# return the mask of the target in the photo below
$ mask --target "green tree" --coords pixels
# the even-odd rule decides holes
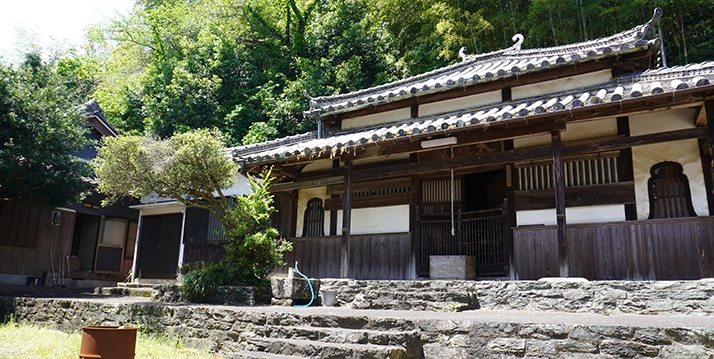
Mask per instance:
[[[92,163],[99,184],[98,189],[107,196],[107,203],[127,195],[140,198],[152,195],[173,199],[187,206],[207,209],[219,220],[229,241],[226,247],[227,255],[223,262],[199,268],[186,275],[189,298],[199,299],[218,285],[227,284],[258,284],[276,267],[282,265],[283,252],[290,250],[290,244],[280,239],[277,231],[270,226],[270,215],[274,210],[268,188],[271,182],[269,172],[258,179],[249,177],[252,192],[246,196],[235,197],[233,202],[223,191],[235,183],[238,170],[237,166],[225,152],[223,139],[219,132],[202,129],[177,134],[166,140],[134,135],[104,138],[97,157]]]
[[[63,68],[64,62],[50,61],[45,63],[37,53],[28,53],[24,62],[18,68],[0,63],[0,117],[0,197],[32,201],[43,205],[60,206],[78,202],[89,188],[88,183],[82,179],[90,175],[88,165],[72,154],[82,149],[86,142],[84,125],[86,121],[81,104],[86,102],[86,89],[82,80],[67,75],[76,73]]]
[[[149,137],[130,135],[114,137],[104,137],[96,158],[91,162],[98,182],[98,190],[107,196],[105,205],[125,196],[140,198],[155,195],[161,198],[172,198],[187,206],[207,209],[218,218],[228,209],[228,197],[222,192],[235,183],[238,170],[236,165],[223,151],[225,145],[219,132],[202,129],[178,134],[166,140]]]

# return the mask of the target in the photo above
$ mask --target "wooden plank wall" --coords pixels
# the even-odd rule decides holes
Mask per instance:
[[[0,273],[40,277],[46,270],[50,279],[53,264],[57,279],[62,268],[66,265],[65,256],[70,253],[75,219],[75,211],[60,210],[61,214],[60,224],[56,226],[50,226],[49,219],[52,209],[41,208],[36,224],[36,237],[33,247],[25,247],[9,245],[0,245]],[[8,213],[0,213],[1,217],[12,215]]]
[[[568,227],[567,246],[570,276],[586,278],[592,280],[626,279],[635,280],[659,280],[696,279],[714,276],[714,217],[709,217],[638,221],[602,224],[572,225]],[[548,227],[514,228],[514,253],[518,279],[535,279],[551,276],[558,276],[557,258],[556,227]]]
[[[185,243],[184,246],[183,264],[193,263],[201,261],[208,263],[217,263],[226,255],[225,244],[197,244]]]
[[[357,279],[385,279],[398,280],[411,278],[411,241],[409,233],[391,234],[357,235],[350,236],[350,278]],[[340,264],[341,236],[328,236],[326,237],[302,237],[293,239],[293,251],[285,255],[285,261],[288,267],[294,267],[295,261],[299,262],[299,270],[310,278],[338,278],[340,274]]]

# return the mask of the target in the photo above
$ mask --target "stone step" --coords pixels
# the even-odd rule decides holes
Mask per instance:
[[[365,344],[331,343],[298,339],[270,338],[260,338],[256,336],[247,341],[249,348],[253,351],[284,355],[295,355],[313,358],[329,359],[336,358],[385,359],[398,359],[417,358],[417,356],[408,356],[407,350],[403,347],[399,346],[388,346]]]
[[[151,298],[153,290],[150,288],[135,288],[113,287],[101,287],[99,288],[95,288],[95,293],[106,296],[121,296],[144,297]]]
[[[139,283],[129,282],[131,283],[123,282],[119,282],[121,283],[117,283],[117,287],[124,288],[153,288],[157,286],[162,286],[162,285],[146,283]]]
[[[266,338],[273,338],[296,339],[307,340],[340,344],[358,344],[389,345],[398,346],[405,345],[418,337],[416,329],[409,331],[400,331],[358,330],[352,329],[303,326],[281,326],[267,325],[260,327],[256,327],[255,332],[260,336]]]
[[[285,355],[275,354],[264,352],[244,351],[231,354],[228,358],[235,359],[304,359],[307,357],[302,357],[290,355]]]

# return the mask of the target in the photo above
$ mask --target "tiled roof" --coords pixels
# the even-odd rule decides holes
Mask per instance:
[[[551,94],[509,102],[489,105],[440,115],[411,119],[405,122],[352,132],[321,139],[315,138],[296,143],[268,147],[256,146],[253,152],[234,152],[236,159],[250,163],[270,162],[292,158],[308,158],[327,153],[334,157],[351,150],[358,146],[371,143],[378,144],[393,140],[460,128],[486,126],[498,121],[504,121],[547,113],[552,114],[569,111],[576,108],[593,106],[667,93],[673,93],[690,88],[714,86],[714,61],[676,67],[655,69],[636,74],[613,78],[610,82],[560,93]]]
[[[318,138],[316,132],[310,132],[306,133],[290,136],[277,139],[256,144],[235,147],[227,149],[235,158],[242,158],[254,153],[263,152],[308,141]]]
[[[518,42],[510,48],[479,55],[462,55],[461,62],[402,80],[371,88],[339,95],[318,97],[311,100],[311,111],[318,111],[323,115],[340,113],[391,102],[404,99],[492,81],[513,76],[519,76],[548,69],[575,64],[637,51],[656,45],[658,40],[651,24],[661,16],[661,9],[657,8],[652,21],[615,35],[585,42],[547,48],[521,50],[520,45],[523,38],[519,33],[513,39]]]

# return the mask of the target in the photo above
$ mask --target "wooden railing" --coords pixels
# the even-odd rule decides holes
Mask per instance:
[[[626,279],[635,280],[657,280],[696,279],[714,276],[714,217],[687,218],[635,221],[612,223],[568,225],[567,230],[567,252],[570,277],[582,277],[592,280]],[[514,249],[515,267],[519,279],[534,279],[559,275],[557,252],[557,228],[553,226],[539,227],[514,228]]]
[[[411,237],[410,233],[351,235],[350,240],[349,277],[355,279],[380,279],[403,280],[412,278],[413,268],[411,261]],[[323,237],[305,237],[293,238],[293,251],[284,255],[287,266],[292,267],[298,260],[300,271],[310,277],[319,278],[340,278],[340,270],[341,236],[325,236]]]

